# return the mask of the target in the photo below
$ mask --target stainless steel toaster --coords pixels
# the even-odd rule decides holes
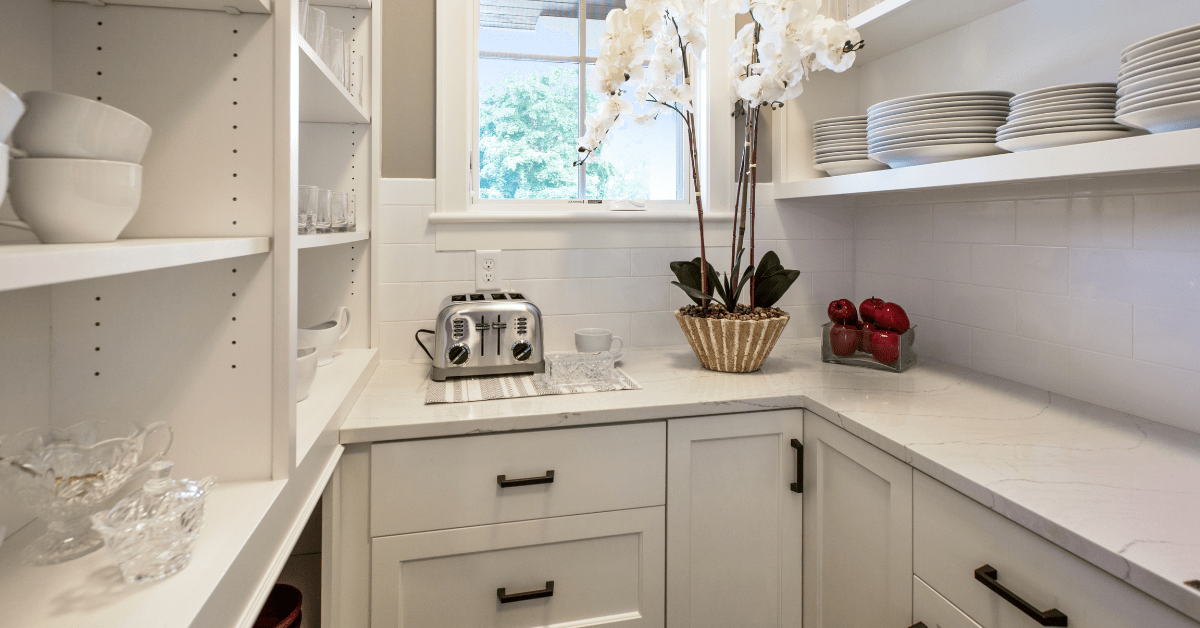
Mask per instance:
[[[448,377],[545,372],[541,315],[539,309],[521,294],[512,292],[493,292],[452,295],[443,300],[434,331],[431,379],[442,382]]]

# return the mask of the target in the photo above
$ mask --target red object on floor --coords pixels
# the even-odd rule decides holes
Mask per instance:
[[[301,624],[301,615],[302,593],[295,587],[284,584],[276,584],[269,596],[252,628],[299,628]]]

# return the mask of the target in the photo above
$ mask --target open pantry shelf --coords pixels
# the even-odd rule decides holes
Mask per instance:
[[[1094,176],[1103,176],[1183,169],[1200,169],[1200,129],[1180,131],[1068,146],[849,175],[819,178],[775,184],[776,199],[792,199],[954,187]]]
[[[354,232],[346,232],[322,234],[299,235],[293,240],[296,244],[296,248],[300,249],[334,245],[370,239],[370,231],[356,231]]]
[[[328,425],[335,418],[344,419],[368,381],[379,361],[377,349],[356,349],[336,352],[334,363],[318,368],[316,378],[306,399],[297,403],[296,412],[296,459],[298,465]]]
[[[271,239],[264,237],[245,237],[241,238],[197,238],[129,239],[106,243],[70,244],[22,244],[0,245],[0,291],[32,287],[199,263],[269,252]]]
[[[220,483],[206,501],[204,528],[194,548],[190,564],[181,572],[160,582],[143,585],[124,585],[111,555],[103,548],[79,559],[52,566],[26,566],[21,559],[21,552],[31,541],[41,535],[45,527],[39,520],[28,525],[0,546],[0,608],[5,608],[5,624],[25,628],[84,626],[91,628],[154,626],[161,628],[188,628],[287,484],[285,480]]]
[[[342,7],[356,9],[369,9],[373,6],[371,0],[320,0],[322,1],[312,3],[312,6],[319,6]]]
[[[960,0],[886,0],[849,20],[850,25],[857,29],[866,43],[865,49],[857,53],[856,65],[861,65],[877,59],[1017,4],[1023,0],[974,0],[967,2]]]
[[[332,72],[307,41],[293,33],[293,38],[299,50],[299,89],[300,93],[299,114],[301,122],[357,123],[370,124],[370,114],[335,77]]]
[[[103,0],[107,4],[125,5],[172,8],[226,11],[230,7],[245,13],[254,13],[267,14],[271,13],[270,0]],[[87,0],[67,0],[92,4],[97,3]]]

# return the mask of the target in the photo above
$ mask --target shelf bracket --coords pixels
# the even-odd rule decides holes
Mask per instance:
[[[241,15],[242,11],[236,7],[227,5],[223,7],[223,11],[231,15]]]

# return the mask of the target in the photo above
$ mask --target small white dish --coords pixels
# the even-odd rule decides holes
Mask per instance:
[[[1001,154],[1007,152],[992,143],[981,143],[977,144],[959,144],[920,146],[896,149],[871,154],[871,159],[887,164],[892,168],[898,168]]]
[[[22,116],[26,109],[25,105],[19,97],[13,92],[9,90],[2,84],[0,84],[0,143],[3,143],[8,137]]]
[[[1200,101],[1194,101],[1151,108],[1123,114],[1117,117],[1117,122],[1129,126],[1147,130],[1153,133],[1158,133],[1195,128],[1200,128]]]
[[[865,172],[887,169],[887,165],[865,157],[861,159],[833,162],[822,164],[815,164],[814,168],[821,170],[832,176],[840,176]]]
[[[612,353],[619,356],[623,348],[623,340],[619,337],[614,336],[611,330],[600,328],[583,328],[575,331],[575,341],[576,351],[580,353]],[[616,348],[612,347],[616,342]]]
[[[307,398],[316,375],[318,363],[316,347],[302,347],[297,350],[297,377],[296,398],[297,402],[303,401]]]
[[[1114,122],[1112,123],[1085,125],[1064,126],[1040,129],[1011,131],[1007,133],[997,135],[997,141],[1004,141],[1012,139],[1037,135],[1066,132],[1099,131],[1119,131],[1128,132],[1130,129],[1125,125]]]
[[[1167,32],[1137,42],[1129,46],[1122,51],[1122,63],[1128,62],[1178,44],[1200,38],[1200,23]]]
[[[106,160],[137,164],[141,162],[151,137],[151,130],[148,124],[128,113],[104,103],[74,95],[47,91],[31,91],[24,94],[23,99],[29,109],[13,131],[13,144],[33,157],[53,157]]]
[[[1200,100],[1200,92],[1194,91],[1189,91],[1191,92],[1172,96],[1161,96],[1157,98],[1152,98],[1139,103],[1130,103],[1117,109],[1117,114],[1122,115],[1139,111],[1155,107],[1184,103]]]
[[[334,352],[340,342],[348,333],[351,323],[351,311],[346,307],[339,307],[331,319],[308,327],[297,329],[297,340],[298,346],[306,347],[307,346],[316,347],[317,366],[324,366],[334,363]]]
[[[1070,145],[1124,138],[1133,135],[1129,130],[1102,130],[1100,131],[1074,131],[1038,134],[1025,137],[1016,137],[996,142],[997,146],[1011,152],[1019,152]]]
[[[0,225],[33,231],[42,243],[90,243],[114,241],[136,213],[140,202],[142,186],[142,165],[100,160],[44,158],[13,159],[10,164],[10,197],[13,209],[21,222],[0,220]]]

